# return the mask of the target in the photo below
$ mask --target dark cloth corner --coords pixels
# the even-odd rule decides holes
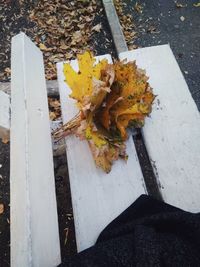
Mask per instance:
[[[195,214],[184,211],[169,205],[163,202],[158,201],[149,196],[141,195],[135,202],[113,221],[103,230],[94,246],[78,254],[67,262],[63,263],[60,267],[86,267],[120,267],[124,266],[129,267],[135,266],[139,267],[176,266],[187,267],[192,266],[196,267],[200,266],[200,214]]]

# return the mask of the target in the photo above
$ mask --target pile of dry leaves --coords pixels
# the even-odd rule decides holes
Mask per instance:
[[[96,0],[79,0],[75,1],[55,0],[40,0],[38,4],[32,11],[30,14],[30,19],[36,23],[36,30],[37,34],[35,37],[35,41],[43,52],[47,79],[56,79],[56,68],[55,63],[59,61],[69,60],[75,57],[77,53],[80,53],[85,50],[90,48],[89,42],[92,34],[101,30],[101,25],[99,24],[92,27],[92,23],[96,12]]]
[[[1,15],[0,16],[0,25],[2,28],[2,36],[3,38],[0,45],[1,51],[0,55],[3,65],[0,70],[0,80],[8,80],[10,77],[10,51],[11,37],[15,35],[20,31],[25,32],[36,44],[43,52],[44,56],[46,79],[51,80],[56,78],[56,62],[75,58],[77,53],[81,53],[86,50],[92,49],[91,40],[93,38],[94,34],[100,32],[102,27],[101,23],[95,23],[94,20],[95,14],[99,13],[98,0],[39,0],[41,1],[32,0],[28,1],[24,0],[8,0],[0,6]]]
[[[124,6],[125,8],[127,4],[124,2],[120,0],[114,0],[114,2],[118,17],[119,17],[120,23],[122,27],[123,33],[125,37],[126,42],[129,49],[129,50],[137,48],[137,47],[134,43],[136,36],[136,28],[131,14],[128,14],[124,12]],[[135,7],[136,9],[138,6],[137,1]]]
[[[95,59],[90,52],[86,52],[78,56],[79,72],[76,72],[69,63],[64,64],[64,73],[66,81],[72,92],[70,97],[75,99],[79,110],[78,114],[54,134],[54,138],[60,138],[70,134],[74,134],[82,140],[87,140],[94,159],[97,166],[102,168],[106,172],[110,172],[113,161],[119,158],[127,159],[125,142],[128,137],[127,132],[127,128],[132,127],[142,127],[146,116],[151,112],[152,104],[154,96],[148,82],[148,78],[143,70],[138,69],[135,62],[121,62],[117,61],[113,64],[109,64],[105,58],[95,65]]]

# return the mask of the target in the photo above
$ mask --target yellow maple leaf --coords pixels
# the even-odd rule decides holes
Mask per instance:
[[[97,131],[95,131],[93,130],[91,125],[88,125],[86,129],[85,134],[87,140],[90,140],[94,142],[95,146],[99,148],[107,144],[107,142],[105,138]]]
[[[106,67],[108,63],[107,60],[103,60],[98,63],[95,66],[95,60],[93,56],[90,52],[85,52],[84,54],[80,55],[77,56],[79,68],[79,71],[77,72],[71,67],[70,63],[65,63],[64,66],[64,73],[66,81],[72,91],[71,95],[69,96],[77,100],[80,107],[80,108],[83,107],[84,99],[91,96],[93,92],[93,79],[99,80],[101,76],[101,71]]]
[[[117,62],[114,64],[115,76],[115,80],[111,88],[111,92],[108,96],[104,104],[105,107],[102,108],[99,113],[99,119],[102,125],[108,130],[113,126],[117,128],[120,132],[121,137],[124,141],[127,137],[126,128],[133,124],[138,127],[144,125],[144,119],[151,111],[152,103],[155,97],[147,81],[148,77],[146,76],[145,72],[137,68],[135,62],[131,62],[127,63],[123,62]]]

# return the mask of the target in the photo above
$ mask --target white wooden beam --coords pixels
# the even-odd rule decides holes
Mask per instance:
[[[172,52],[168,45],[159,46],[139,49],[133,51],[125,52],[120,54],[120,59],[136,60],[138,66],[146,70],[150,83],[154,90],[154,93],[157,95],[151,116],[147,121],[143,130],[143,134],[148,153],[151,159],[155,174],[157,178],[164,200],[171,204],[190,211],[199,211],[200,205],[200,115],[196,105],[193,100],[188,87],[178,65]]]
[[[6,140],[4,139],[9,139],[10,121],[10,99],[9,95],[1,91],[0,92],[0,139]]]
[[[11,66],[12,70],[11,83],[11,168],[10,173],[11,191],[11,266],[30,267],[52,267],[57,266],[60,262],[60,248],[55,188],[52,151],[46,88],[42,53],[39,50],[22,32],[12,39],[12,43]]]
[[[110,173],[107,174],[96,167],[89,148],[87,142],[78,140],[75,136],[70,136],[66,138],[66,148],[68,163],[73,210],[75,225],[77,248],[79,252],[93,245],[101,231],[117,216],[141,195],[146,192],[142,173],[141,171],[132,137],[127,142],[127,151],[129,158],[127,163],[121,160],[115,162]],[[58,63],[57,65],[59,86],[61,102],[63,121],[64,123],[71,119],[77,112],[77,109],[73,99],[69,98],[70,89],[63,80],[65,80],[63,72],[63,63]],[[74,69],[78,71],[77,61],[71,61],[71,64]],[[110,55],[105,55],[97,59],[107,58],[109,62],[112,62]]]

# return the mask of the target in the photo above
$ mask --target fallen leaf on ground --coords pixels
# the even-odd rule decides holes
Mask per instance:
[[[40,43],[39,46],[39,48],[43,51],[51,51],[51,49],[47,48],[44,44]]]
[[[53,112],[49,112],[49,116],[51,121],[55,120],[56,118],[56,114]]]
[[[5,72],[9,75],[11,74],[11,69],[9,68],[5,68]]]
[[[69,228],[65,228],[64,230],[65,232],[65,236],[64,245],[68,244],[67,243],[69,231]]]
[[[0,204],[0,214],[3,214],[4,210],[4,204]]]
[[[158,32],[155,26],[149,26],[147,29],[147,33],[160,33],[159,30]]]
[[[52,80],[57,78],[56,67],[56,62],[61,61],[70,60],[76,57],[76,54],[81,53],[89,49],[93,49],[98,44],[94,44],[96,31],[91,29],[95,25],[94,18],[102,15],[101,6],[101,1],[93,0],[79,0],[75,1],[53,0],[27,1],[21,0],[21,6],[17,5],[18,1],[10,1],[17,4],[12,7],[6,4],[6,1],[1,1],[1,16],[0,14],[1,28],[5,30],[5,31],[1,39],[0,52],[1,65],[0,80],[3,81],[8,81],[10,78],[10,72],[7,68],[10,64],[11,39],[19,30],[25,32],[37,46],[41,49],[43,53],[46,78]],[[53,59],[53,57],[56,53],[57,57]],[[101,30],[97,26],[96,30]]]
[[[99,24],[95,25],[92,29],[93,31],[100,32],[102,28],[102,26],[100,22]]]
[[[200,2],[193,4],[194,7],[200,7]]]
[[[59,119],[61,116],[61,106],[60,101],[56,98],[52,97],[48,97],[49,113],[50,120],[53,120],[51,121]]]
[[[182,8],[187,7],[187,4],[183,4],[176,2],[176,7],[178,8]]]
[[[66,60],[65,55],[68,54],[67,59],[71,59],[75,58],[76,54],[90,48],[90,39],[92,35],[92,25],[95,15],[97,6],[96,1],[70,1],[40,0],[32,11],[29,18],[36,24],[35,31],[37,34],[36,42],[44,53],[46,79],[57,79],[56,67],[55,64],[60,61]]]
[[[8,144],[10,140],[8,139],[10,138],[5,137],[3,138],[2,139],[2,143],[7,144]]]
[[[143,11],[143,7],[137,2],[136,1],[134,8],[138,13],[142,13]]]
[[[185,21],[185,17],[183,16],[181,16],[180,19],[182,22]]]
[[[131,14],[127,14],[127,13],[124,8],[124,6],[127,4],[120,0],[115,0],[114,2],[118,17],[119,17],[120,23],[122,27],[123,34],[124,34],[127,45],[130,50],[133,49],[137,48],[138,47],[134,45],[135,39],[137,38],[136,27],[135,25]]]

